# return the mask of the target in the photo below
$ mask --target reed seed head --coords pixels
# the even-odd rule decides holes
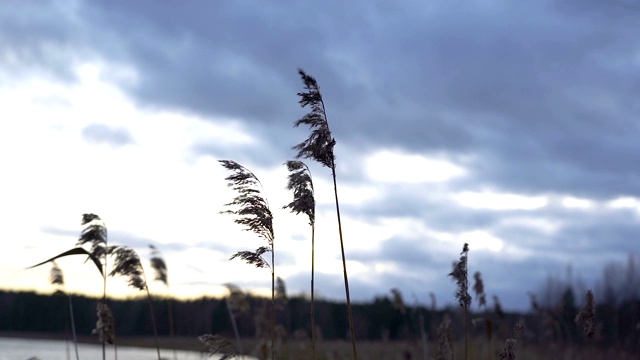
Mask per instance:
[[[286,209],[290,209],[292,213],[298,214],[303,213],[308,216],[310,225],[313,226],[315,222],[315,206],[314,189],[312,180],[309,169],[306,164],[301,161],[287,161],[286,164],[289,172],[287,189],[293,191],[294,195],[293,201],[282,208]]]
[[[77,243],[77,245],[91,244],[91,255],[97,259],[101,259],[107,255],[107,230],[105,224],[99,216],[95,214],[90,213],[88,214],[83,214],[81,225],[86,225],[85,229],[81,232],[81,235]]]
[[[97,317],[98,317],[95,330],[94,328],[91,334],[97,334],[101,342],[109,344],[113,344],[115,339],[115,319],[111,310],[106,303],[98,302],[97,307]]]
[[[277,308],[284,309],[285,309],[288,302],[288,298],[286,289],[286,285],[284,281],[281,277],[277,277],[276,279],[275,290],[275,299]]]
[[[392,298],[392,306],[397,310],[401,312],[399,313],[406,314],[407,310],[405,304],[402,294],[399,289],[395,288],[391,288]]]
[[[254,232],[260,237],[267,240],[270,248],[273,244],[274,237],[273,224],[273,216],[266,200],[262,195],[262,186],[258,178],[251,171],[234,161],[230,160],[219,160],[223,167],[233,173],[224,179],[228,181],[228,185],[239,194],[229,203],[224,205],[233,209],[221,212],[238,216],[233,222],[245,226],[245,230]]]
[[[53,285],[60,285],[60,286],[64,285],[64,280],[62,271],[55,261],[52,261],[52,267],[50,271],[50,277],[49,275],[50,283]]]
[[[253,265],[258,268],[270,268],[270,264],[261,256],[271,250],[266,247],[260,247],[253,251],[240,251],[235,254],[231,256],[229,260],[232,260],[238,258],[245,261],[248,264]]]
[[[589,338],[593,338],[595,331],[595,324],[596,308],[592,291],[588,290],[585,297],[586,299],[585,305],[581,308],[575,319],[575,323],[579,325],[582,324],[583,326],[584,332]]]
[[[474,291],[478,300],[478,307],[486,306],[486,296],[484,290],[484,286],[480,271],[476,271],[474,274],[474,278],[475,282],[473,288]]]
[[[469,288],[468,273],[467,263],[468,255],[469,248],[467,243],[465,243],[462,250],[459,261],[453,263],[453,271],[449,275],[456,281],[457,285],[457,290],[455,296],[459,303],[461,307],[465,309],[469,309],[471,302],[472,298],[468,292]]]
[[[131,248],[124,246],[113,246],[109,248],[109,253],[115,258],[113,270],[109,274],[109,276],[113,276],[118,275],[128,277],[128,285],[143,291],[147,286],[144,277],[143,269],[139,258],[136,252]]]
[[[451,340],[451,320],[449,316],[445,314],[441,323],[437,329],[438,346],[435,356],[437,360],[449,360],[452,356],[452,352],[453,350]]]
[[[505,341],[505,347],[503,351],[499,356],[499,360],[514,360],[516,359],[515,352],[515,346],[517,342],[514,338],[510,338]]]
[[[311,158],[332,169],[335,169],[335,158],[333,150],[336,142],[333,138],[326,118],[326,114],[322,97],[317,81],[311,76],[307,74],[300,68],[299,73],[304,84],[305,91],[297,94],[300,98],[299,103],[302,107],[310,106],[311,111],[295,122],[294,126],[306,125],[311,129],[311,133],[306,140],[294,146],[293,149],[298,150],[297,158]]]
[[[168,286],[168,276],[167,267],[165,262],[160,253],[154,245],[149,245],[151,252],[151,257],[150,261],[155,273],[154,280],[160,281],[166,285],[164,286]]]
[[[232,172],[226,179],[228,182],[228,186],[233,188],[238,194],[231,203],[225,204],[233,209],[222,212],[238,216],[233,222],[245,226],[244,230],[253,232],[268,242],[268,247],[259,247],[254,252],[248,251],[241,251],[233,255],[230,259],[240,258],[246,262],[259,268],[270,267],[269,263],[262,257],[262,255],[273,250],[274,231],[273,230],[273,216],[266,200],[262,195],[262,186],[258,178],[251,171],[234,161],[230,160],[219,160],[223,167]]]
[[[227,303],[231,310],[240,312],[241,313],[248,313],[250,309],[250,305],[248,301],[245,293],[237,286],[228,282],[225,286],[229,292],[229,296],[227,299]]]
[[[204,344],[208,351],[210,356],[219,355],[218,359],[223,360],[234,358],[239,356],[236,354],[226,354],[221,351],[228,347],[232,346],[232,343],[223,337],[218,335],[206,334],[198,337],[199,341]]]

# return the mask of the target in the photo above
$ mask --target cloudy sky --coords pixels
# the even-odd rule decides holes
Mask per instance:
[[[487,293],[501,297],[504,308],[527,309],[527,291],[535,291],[548,276],[566,277],[568,267],[589,286],[598,278],[604,265],[638,252],[640,201],[640,122],[636,121],[640,108],[640,8],[626,0],[536,1],[449,1],[276,1],[195,2],[153,1],[9,1],[0,3],[0,239],[0,288],[49,291],[48,267],[20,270],[74,246],[81,229],[82,213],[94,212],[106,220],[110,243],[133,246],[147,260],[149,243],[160,248],[168,264],[172,294],[182,297],[223,293],[222,284],[230,282],[257,293],[269,291],[270,272],[227,259],[236,251],[253,249],[263,243],[220,212],[233,196],[223,180],[228,174],[216,160],[232,158],[260,177],[275,218],[276,273],[287,281],[290,293],[308,292],[310,273],[310,229],[305,218],[280,210],[293,196],[286,191],[287,172],[282,163],[296,155],[290,147],[304,140],[309,132],[292,124],[307,111],[299,106],[297,93],[303,89],[296,69],[303,68],[320,83],[336,148],[338,181],[352,298],[363,302],[397,287],[409,298],[428,304],[430,291],[436,294],[439,304],[453,303],[454,284],[447,276],[465,241],[470,244],[469,270],[482,272]],[[330,171],[310,161],[318,205],[316,240],[317,294],[342,301],[344,294]],[[78,258],[61,260],[68,290],[99,295],[102,289],[98,273]],[[114,294],[134,295],[121,279],[113,279],[108,286]],[[152,284],[152,291],[166,291],[160,284]]]

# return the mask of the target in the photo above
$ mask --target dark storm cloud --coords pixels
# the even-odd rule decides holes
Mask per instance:
[[[28,40],[18,58],[36,61],[41,46],[89,48],[104,58],[133,66],[140,74],[137,84],[124,84],[141,105],[166,107],[211,116],[229,116],[254,124],[257,135],[272,146],[252,153],[260,157],[273,151],[273,164],[278,163],[305,134],[291,129],[292,122],[305,112],[298,107],[296,93],[303,90],[295,70],[300,66],[316,76],[324,93],[329,117],[336,138],[366,151],[385,146],[426,153],[441,151],[478,156],[468,186],[496,186],[522,192],[567,191],[600,198],[620,194],[640,194],[640,170],[636,164],[638,128],[633,119],[638,110],[640,66],[635,59],[639,46],[636,25],[640,12],[630,10],[627,1],[603,5],[595,1],[562,4],[543,1],[514,4],[507,2],[483,2],[459,8],[447,4],[355,2],[328,2],[312,8],[303,3],[249,3],[242,5],[224,2],[180,6],[146,1],[132,2],[80,3],[78,13],[81,21],[56,22],[47,17],[30,16],[27,28],[25,15],[4,25],[7,34],[19,33]],[[70,11],[51,5],[65,19]]]
[[[82,137],[89,143],[102,144],[107,144],[114,148],[121,147],[126,145],[135,144],[135,141],[127,129],[113,127],[103,124],[91,124],[82,129]]]

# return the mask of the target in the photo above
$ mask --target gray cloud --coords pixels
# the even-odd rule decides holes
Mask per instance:
[[[0,49],[0,65],[18,74],[33,72],[73,82],[73,67],[81,57],[126,64],[138,72],[139,81],[119,84],[140,106],[199,114],[205,118],[226,117],[238,119],[255,132],[259,145],[236,148],[195,141],[191,149],[196,156],[228,157],[249,165],[277,166],[294,155],[290,147],[305,138],[307,129],[292,129],[293,122],[306,112],[298,106],[296,93],[303,89],[295,70],[300,66],[316,77],[324,94],[330,124],[336,140],[340,182],[357,187],[367,180],[361,160],[372,151],[387,148],[465,160],[468,176],[443,185],[380,185],[377,200],[343,207],[345,216],[374,222],[394,215],[421,221],[427,229],[460,233],[480,228],[536,255],[519,262],[483,251],[478,255],[483,273],[508,306],[519,306],[526,301],[524,286],[545,278],[547,269],[563,268],[571,260],[581,272],[612,257],[635,251],[633,239],[638,229],[635,213],[621,211],[581,212],[552,205],[536,211],[489,211],[462,207],[447,197],[451,192],[489,189],[533,195],[572,195],[604,201],[621,195],[640,196],[640,167],[638,163],[640,128],[637,124],[640,66],[637,61],[640,9],[629,1],[511,2],[485,1],[459,8],[446,2],[436,3],[413,2],[393,3],[329,1],[311,9],[306,4],[210,2],[179,6],[148,1],[81,2],[76,10],[52,3],[0,6],[0,41],[7,45]],[[385,250],[351,254],[361,261],[386,261],[398,263],[411,274],[442,272],[439,282],[428,285],[444,297],[451,297],[452,285],[445,276],[452,259],[439,259],[423,244],[410,239],[392,238],[385,245]],[[400,285],[426,296],[418,279],[385,273],[375,281],[353,278],[355,296],[362,299]],[[95,124],[83,129],[84,139],[122,146],[135,142],[127,131]],[[505,225],[505,221],[523,216],[562,224],[556,233],[519,225]],[[339,279],[320,277],[326,293],[337,296],[343,292]],[[308,274],[301,273],[288,279],[294,288],[305,289]],[[183,244],[157,244],[167,251],[181,251]],[[142,246],[146,239],[126,239]],[[222,252],[234,250],[217,245]]]
[[[90,143],[107,144],[115,148],[133,144],[135,144],[135,141],[130,133],[127,129],[113,127],[103,124],[91,124],[82,129],[82,135],[85,140]]]

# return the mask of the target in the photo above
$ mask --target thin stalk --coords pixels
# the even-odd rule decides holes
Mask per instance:
[[[335,156],[333,150],[336,142],[331,133],[324,103],[317,81],[313,77],[308,75],[300,68],[298,71],[304,83],[305,92],[297,93],[300,97],[299,104],[303,107],[310,106],[311,111],[295,122],[294,126],[297,127],[302,124],[307,125],[312,129],[310,136],[304,141],[294,146],[293,149],[298,150],[297,158],[311,158],[319,162],[326,167],[331,168],[333,181],[340,242],[346,295],[352,344],[353,348],[353,356],[355,360],[358,358],[355,337],[355,332],[348,280],[345,255],[338,196],[335,166]]]
[[[76,359],[79,360],[79,356],[78,349],[76,332],[75,325],[73,310],[72,300],[71,295],[68,295],[69,303],[69,307],[71,324],[73,340],[75,349]]]
[[[150,292],[148,287],[146,284],[146,274],[145,276],[143,272],[143,276],[145,277],[145,289],[147,294],[147,298],[149,306],[150,313],[152,324],[154,336],[155,343],[157,352],[158,360],[162,360],[161,359],[158,336],[157,331],[157,326],[155,317],[152,304],[152,300]]]
[[[273,360],[275,360],[275,274],[274,267],[275,269],[274,250],[274,241],[272,241],[271,252],[271,259],[272,263],[271,268],[272,288],[271,311],[271,355]]]
[[[427,342],[424,325],[424,316],[421,311],[420,313],[419,311],[419,322],[421,339],[423,351],[423,360],[428,360],[428,347]]]
[[[465,360],[469,359],[468,358],[468,310],[466,307],[464,310],[464,319],[465,323],[464,332],[464,351],[465,357],[464,355]]]
[[[236,321],[232,311],[231,306],[229,302],[229,298],[228,297],[224,300],[226,301],[226,305],[234,333],[236,338],[237,346],[241,356],[244,356],[244,353]]]
[[[102,301],[103,305],[106,305],[106,293],[107,275],[106,277],[107,271],[107,259],[106,250],[104,256],[103,287],[103,294]],[[106,339],[107,338],[103,337],[102,342],[102,360],[106,360]],[[107,244],[105,241],[105,248],[107,248]],[[117,351],[116,353],[116,359],[117,357]]]
[[[315,249],[314,245],[315,237],[315,226],[316,225],[312,224],[312,233],[311,237],[312,243],[312,256],[311,263],[312,261],[311,284],[311,309],[310,314],[311,318],[311,322],[312,350],[314,359],[318,358],[317,357],[316,350],[316,335],[315,312],[314,282],[315,260]]]
[[[351,337],[354,359],[358,360],[357,352],[355,336],[354,324],[352,308],[350,298],[350,293],[347,274],[346,259],[345,255],[340,213],[335,168],[335,164],[332,164],[332,174],[334,186],[334,190],[336,205],[336,209],[341,250],[345,288],[348,311],[349,322],[350,328]]]
[[[171,298],[169,298],[168,300],[167,298],[168,314],[169,327],[171,340],[171,345],[173,353],[174,360],[177,360],[177,352],[175,346],[175,334],[174,325],[173,312],[172,307],[173,309]]]

